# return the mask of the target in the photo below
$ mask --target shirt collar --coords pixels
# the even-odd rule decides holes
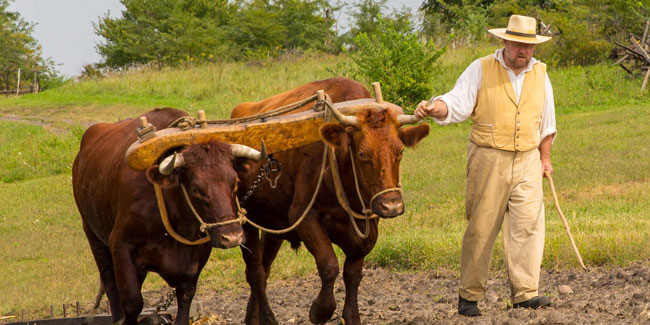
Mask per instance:
[[[493,55],[501,64],[505,69],[513,71],[511,69],[507,67],[504,61],[503,56],[503,52],[506,48],[500,48],[502,49],[497,49]],[[527,68],[523,71],[521,72],[525,73],[531,70],[532,70],[533,66],[538,62],[534,57],[532,57],[529,63]]]

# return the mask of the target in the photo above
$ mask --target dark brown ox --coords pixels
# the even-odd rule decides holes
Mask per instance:
[[[200,224],[186,201],[181,185],[185,186],[189,199],[205,223],[215,223],[235,219],[237,215],[234,194],[237,184],[237,176],[233,166],[233,152],[241,148],[218,142],[178,148],[179,153],[144,171],[134,171],[126,165],[125,154],[130,144],[137,140],[136,131],[139,120],[129,120],[111,124],[95,124],[86,131],[72,169],[74,195],[91,249],[100,273],[101,282],[109,300],[113,323],[123,319],[126,324],[135,324],[143,306],[141,287],[149,270],[158,273],[176,292],[178,306],[176,324],[189,324],[189,310],[200,272],[208,260],[212,247],[229,248],[240,245],[244,238],[241,225],[237,222],[209,229],[210,242],[194,246],[182,244],[169,236],[163,225],[153,187],[154,183],[161,185],[171,224],[174,231],[192,242],[206,235],[200,232]],[[188,116],[185,112],[172,109],[158,109],[144,114],[156,128],[162,129],[181,116]]]
[[[364,258],[373,248],[377,240],[379,219],[373,219],[370,223],[369,235],[364,239],[357,235],[347,213],[337,201],[330,171],[328,166],[320,192],[307,216],[294,231],[281,235],[274,235],[264,232],[259,236],[258,231],[247,224],[244,228],[247,240],[245,244],[250,250],[242,250],[246,266],[246,277],[251,289],[245,320],[247,324],[268,324],[277,323],[268,302],[265,291],[270,269],[283,241],[287,239],[295,249],[302,241],[314,257],[322,283],[321,290],[311,306],[309,316],[311,323],[323,323],[331,318],[336,307],[333,292],[333,286],[339,272],[339,265],[331,243],[338,245],[346,255],[343,270],[346,295],[342,316],[346,324],[360,324],[357,300],[358,287],[361,281]],[[355,126],[347,126],[336,123],[327,123],[320,127],[321,138],[334,148],[344,188],[351,207],[357,213],[361,212],[361,203],[356,193],[350,153],[351,148],[357,170],[361,195],[367,207],[371,206],[374,213],[382,217],[394,217],[404,212],[403,199],[399,191],[389,191],[379,196],[370,204],[371,197],[384,190],[397,187],[399,182],[399,167],[404,146],[412,147],[429,134],[429,124],[402,128],[394,110],[366,110],[356,115],[357,122]],[[323,156],[324,142],[320,142],[274,155],[282,163],[282,173],[274,190],[265,181],[246,203],[249,218],[267,228],[283,229],[292,225],[306,209],[316,188]],[[242,117],[264,112],[315,94],[317,90],[324,89],[334,102],[338,102],[370,97],[370,93],[361,83],[345,78],[334,78],[313,82],[256,103],[242,103],[233,110],[231,117]],[[253,163],[247,169],[237,170],[241,180],[239,195],[244,194],[251,186],[259,171],[260,165]],[[365,233],[365,221],[357,220],[357,226]],[[311,109],[311,105],[304,108],[300,111]]]

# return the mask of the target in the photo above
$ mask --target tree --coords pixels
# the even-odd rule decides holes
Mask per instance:
[[[152,63],[159,66],[174,65],[187,62],[216,60],[228,54],[228,47],[223,45],[224,34],[221,28],[232,19],[239,8],[239,3],[230,4],[225,0],[120,0],[126,9],[122,12],[123,16],[119,18],[112,18],[107,15],[94,25],[96,34],[104,38],[104,42],[96,46],[98,53],[103,57],[103,65],[113,68],[127,68],[134,65]]]
[[[393,10],[392,14],[383,14],[387,8],[386,4],[387,0],[360,0],[352,5],[353,9],[348,13],[353,19],[353,23],[349,31],[342,36],[343,42],[350,45],[354,44],[353,39],[362,33],[368,35],[372,35],[380,31],[380,20],[384,23],[391,23],[396,30],[404,32],[411,32],[412,26],[411,24],[412,16],[411,12],[405,7],[400,10]]]
[[[0,0],[0,71],[6,72],[21,69],[24,80],[33,78],[34,70],[38,70],[39,76],[43,88],[47,88],[49,80],[57,76],[54,68],[54,63],[49,59],[43,59],[41,46],[31,35],[35,25],[27,22],[22,19],[19,13],[6,11],[9,5],[9,0]],[[8,76],[13,81],[13,73]],[[3,80],[5,84],[10,80]],[[0,77],[6,79],[5,75]]]
[[[493,2],[493,0],[425,0],[420,9],[423,13],[424,17],[422,25],[422,31],[425,36],[438,40],[446,40],[450,39],[461,45],[474,43],[484,38],[488,20],[488,15],[487,10]]]
[[[106,40],[96,48],[103,58],[105,66],[113,68],[127,68],[134,65],[153,64],[160,66],[229,59],[247,59],[278,55],[284,51],[297,49],[302,50],[313,48],[320,50],[331,48],[332,41],[336,36],[332,30],[334,20],[326,16],[326,12],[336,10],[325,0],[253,0],[249,1],[207,0],[121,0],[125,7],[122,18],[103,17],[95,27],[95,32]]]

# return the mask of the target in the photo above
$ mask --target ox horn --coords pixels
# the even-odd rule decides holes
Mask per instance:
[[[264,141],[262,141],[262,146],[261,151],[252,148],[244,145],[238,144],[231,144],[231,148],[232,152],[235,157],[242,157],[252,159],[258,161],[265,160],[268,156]]]
[[[163,160],[159,166],[159,172],[163,175],[170,175],[172,171],[176,168],[183,166],[185,163],[183,156],[181,153],[177,153],[175,152],[174,154],[167,157]]]
[[[397,119],[400,124],[401,127],[401,125],[410,124],[414,124],[422,120],[414,115],[399,115]]]
[[[327,108],[338,122],[342,125],[347,126],[356,126],[358,125],[358,121],[356,117],[354,116],[346,116],[330,105],[325,105]]]

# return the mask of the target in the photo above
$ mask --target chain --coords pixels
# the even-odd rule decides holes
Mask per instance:
[[[157,305],[156,308],[158,312],[162,310],[167,310],[172,303],[175,299],[176,297],[175,290],[171,290],[171,291],[167,293],[167,297],[165,298],[160,297],[162,302]]]
[[[266,178],[269,182],[270,186],[274,189],[277,185],[277,181],[281,174],[281,166],[280,162],[271,155],[268,155],[267,161],[265,165],[261,167],[258,175],[252,185],[243,197],[239,203],[243,206],[246,202],[259,187],[261,182]],[[269,176],[271,172],[280,172],[272,181]]]

